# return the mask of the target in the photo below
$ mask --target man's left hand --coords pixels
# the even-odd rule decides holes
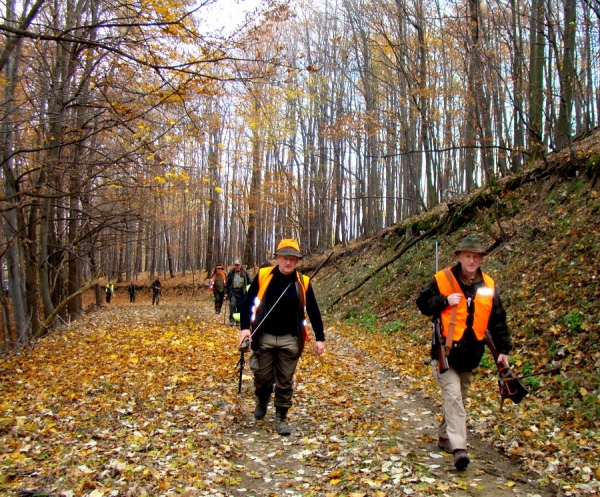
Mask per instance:
[[[316,341],[314,345],[315,354],[318,356],[320,356],[324,351],[325,347],[325,343],[322,341]]]
[[[500,354],[498,355],[497,364],[507,366],[505,367],[509,367],[509,356],[505,354]]]

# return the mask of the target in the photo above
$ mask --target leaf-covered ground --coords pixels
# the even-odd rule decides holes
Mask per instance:
[[[309,348],[298,366],[295,405],[289,413],[294,431],[291,437],[281,437],[274,431],[272,409],[261,423],[253,420],[252,376],[244,374],[242,392],[238,394],[234,367],[238,359],[236,328],[224,325],[221,316],[215,316],[207,291],[192,299],[167,293],[159,306],[152,306],[143,294],[135,305],[127,303],[124,291],[102,310],[88,314],[69,329],[56,330],[24,355],[0,362],[0,492],[4,495],[104,496],[179,495],[264,496],[418,496],[435,495],[466,496],[553,495],[553,491],[528,482],[531,476],[502,456],[486,441],[473,433],[471,455],[473,462],[465,473],[454,472],[451,455],[442,453],[436,446],[439,399],[423,397],[422,384],[427,379],[416,376],[410,367],[394,373],[387,367],[390,360],[397,362],[399,351],[389,350],[386,340],[366,340],[375,360],[359,351],[365,340],[355,336],[358,329],[328,321],[327,353],[317,359]],[[517,413],[508,406],[505,417]]]
[[[367,238],[334,248],[334,255],[313,283],[327,324],[327,350],[320,359],[306,351],[299,365],[295,405],[289,414],[295,430],[289,439],[277,436],[270,413],[264,422],[254,422],[251,376],[244,375],[242,394],[238,394],[234,366],[237,361],[237,331],[214,315],[207,291],[188,298],[190,288],[198,289],[198,277],[168,280],[162,305],[153,308],[145,291],[132,306],[121,286],[113,303],[80,319],[72,328],[55,331],[22,356],[0,361],[0,493],[8,495],[101,496],[173,495],[374,497],[411,495],[488,496],[600,495],[600,188],[600,132],[556,155],[517,176],[454,201],[452,222],[398,257],[402,245],[429,229],[448,205]],[[495,368],[487,355],[477,371],[468,402],[472,465],[462,475],[453,470],[451,456],[438,451],[435,441],[441,401],[425,359],[431,334],[430,323],[415,310],[415,295],[433,276],[437,241],[440,268],[453,263],[461,238],[475,230],[492,250],[483,267],[494,277],[506,307],[515,345],[511,356],[512,366],[520,375],[558,367],[558,374],[525,378],[530,395],[518,406],[507,403],[499,410]],[[305,259],[300,268],[309,275],[325,256]],[[369,276],[368,282],[339,301],[341,296]]]
[[[435,243],[439,248],[439,268],[455,264],[455,251],[466,234],[477,232],[491,252],[484,260],[483,269],[493,276],[504,302],[515,347],[511,354],[511,366],[520,375],[551,369],[558,372],[523,379],[531,394],[518,406],[510,406],[499,413],[495,368],[488,354],[476,372],[469,402],[469,414],[473,429],[527,471],[535,475],[539,483],[564,495],[600,495],[600,282],[600,132],[574,144],[574,156],[565,151],[549,157],[549,165],[540,165],[443,206],[363,240],[356,240],[343,247],[335,247],[331,263],[324,267],[315,283],[323,307],[345,322],[355,324],[355,329],[345,334],[365,353],[401,375],[409,374],[422,380],[417,387],[423,396],[437,396],[437,390],[423,361],[431,336],[431,323],[417,311],[414,299],[435,273]],[[403,245],[429,230],[451,208],[455,209],[448,224],[398,256]],[[369,277],[364,284],[339,301],[339,297]]]

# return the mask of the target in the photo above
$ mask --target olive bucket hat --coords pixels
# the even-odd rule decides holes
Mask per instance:
[[[458,255],[462,252],[468,252],[482,254],[480,255],[484,256],[489,254],[483,248],[482,244],[477,235],[467,235],[463,240],[459,249],[455,251],[455,254]]]
[[[293,239],[283,239],[279,244],[275,252],[275,256],[292,256],[302,258],[303,256],[300,251],[298,243]]]

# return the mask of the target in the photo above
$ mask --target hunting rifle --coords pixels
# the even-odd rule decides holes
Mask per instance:
[[[440,374],[445,373],[449,368],[448,358],[446,355],[446,351],[441,331],[441,321],[439,317],[433,319],[433,344],[437,352],[438,368]]]
[[[239,345],[238,350],[240,353],[240,357],[235,367],[236,373],[239,371],[238,378],[238,393],[241,393],[243,371],[245,364],[245,359],[244,354],[250,350],[250,338],[245,338],[241,344]],[[333,250],[321,263],[313,273],[310,278],[311,281],[320,270],[331,257],[333,254]],[[271,309],[276,305],[279,300],[283,295],[289,286],[289,284],[279,298],[275,303]],[[267,314],[255,329],[257,329],[267,316],[268,312]]]
[[[448,359],[446,354],[445,341],[443,340],[441,328],[441,320],[439,316],[433,318],[433,328],[432,343],[434,348],[437,352],[438,368],[440,374],[445,373],[449,368]],[[435,245],[435,266],[436,274],[438,271],[438,243],[436,240]]]

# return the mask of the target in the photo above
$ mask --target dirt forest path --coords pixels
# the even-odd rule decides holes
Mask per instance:
[[[290,413],[293,434],[282,438],[274,430],[272,406],[263,422],[253,420],[252,378],[249,371],[243,376],[242,393],[238,394],[234,366],[237,360],[237,329],[223,323],[223,316],[215,315],[208,294],[191,298],[166,294],[160,306],[151,306],[145,295],[132,305],[120,294],[104,309],[87,315],[70,328],[53,333],[25,356],[0,362],[0,495],[105,496],[171,495],[364,497],[369,496],[546,496],[555,494],[530,482],[528,477],[486,442],[471,435],[471,466],[460,474],[453,469],[452,457],[436,448],[437,411],[434,400],[413,395],[411,386],[418,378],[398,377],[377,362],[362,355],[348,341],[336,333],[334,324],[328,323],[326,354],[316,359],[309,345],[297,369],[295,403]]]

